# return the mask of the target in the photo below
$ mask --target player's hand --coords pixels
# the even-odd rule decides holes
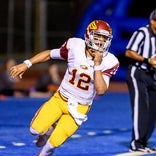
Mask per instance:
[[[9,73],[12,78],[14,78],[18,76],[20,78],[22,78],[23,75],[26,70],[28,69],[25,63],[21,63],[21,64],[11,67]]]
[[[100,51],[96,51],[92,53],[94,54],[93,55],[94,59],[93,57],[94,63],[94,65],[100,65],[103,57],[103,53],[99,52]]]
[[[156,55],[152,55],[154,56],[151,56],[149,63],[150,63],[152,67],[156,68]]]

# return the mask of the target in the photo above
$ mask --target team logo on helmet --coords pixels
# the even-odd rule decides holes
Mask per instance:
[[[96,30],[97,29],[97,25],[96,25],[95,21],[91,22],[89,25],[89,29]]]

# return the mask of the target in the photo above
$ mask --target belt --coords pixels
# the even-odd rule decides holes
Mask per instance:
[[[147,74],[152,76],[155,81],[156,79],[156,71],[152,70],[144,69],[140,67],[138,67],[138,69],[146,73]]]
[[[68,98],[62,95],[58,89],[58,93],[62,100],[66,102],[68,102]]]
[[[57,91],[60,97],[63,101],[68,102],[68,98],[61,94],[59,90]],[[90,106],[92,104],[90,103],[85,104],[77,103],[83,106]]]
[[[146,72],[151,72],[147,69],[143,69],[145,68],[138,67],[138,69],[139,69]]]
[[[140,67],[142,66],[136,65],[131,65],[131,67],[134,66],[138,69],[139,69],[146,72],[152,72],[150,70],[146,68],[147,69]]]

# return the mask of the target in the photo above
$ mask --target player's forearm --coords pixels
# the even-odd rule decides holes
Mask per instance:
[[[49,60],[50,58],[50,50],[46,50],[41,52],[29,59],[32,64],[36,64],[41,62],[45,62]]]
[[[101,70],[98,70],[94,71],[94,86],[98,95],[101,95],[105,93],[107,89],[107,86],[103,78]]]

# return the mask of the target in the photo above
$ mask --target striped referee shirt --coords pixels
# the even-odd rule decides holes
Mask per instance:
[[[131,50],[137,52],[137,53],[145,58],[149,58],[154,54],[156,54],[156,35],[154,35],[149,25],[147,25],[147,26],[139,28],[137,31],[135,31],[130,39],[130,40],[126,48],[127,50]],[[138,62],[135,63],[136,66],[140,66],[143,69],[147,69],[147,64]]]

